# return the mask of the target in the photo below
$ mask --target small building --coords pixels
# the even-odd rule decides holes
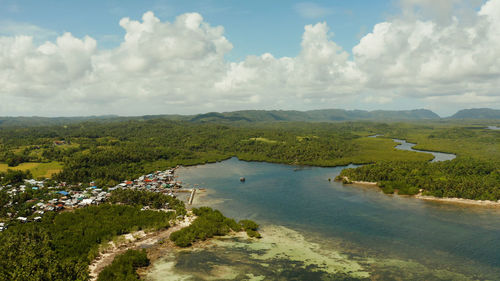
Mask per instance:
[[[25,217],[17,217],[18,220],[24,223],[27,222],[27,218]]]

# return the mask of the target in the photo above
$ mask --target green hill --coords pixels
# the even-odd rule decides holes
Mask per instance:
[[[197,115],[187,120],[195,122],[233,121],[260,122],[289,121],[316,122],[341,121],[354,120],[411,120],[434,119],[439,119],[440,117],[432,111],[423,109],[400,111],[385,111],[381,110],[373,111],[354,110],[332,109],[326,109],[324,110],[298,111],[270,110],[272,111],[258,110],[251,110],[230,112],[218,113],[213,112],[211,113]]]
[[[500,119],[500,110],[495,109],[483,108],[478,108],[476,109],[467,109],[461,110],[456,113],[450,117],[448,118],[455,119]]]
[[[441,118],[432,111],[423,109],[412,110],[394,111],[377,110],[375,111],[353,110],[333,109],[326,109],[322,110],[301,111],[287,110],[249,110],[220,113],[216,112],[194,115],[153,115],[122,117],[114,115],[99,116],[77,117],[0,117],[0,127],[29,127],[59,125],[66,125],[88,121],[97,122],[114,122],[130,120],[137,120],[164,119],[178,121],[205,122],[269,122],[284,121],[317,122],[348,121],[352,120],[395,121],[420,120],[437,119]]]

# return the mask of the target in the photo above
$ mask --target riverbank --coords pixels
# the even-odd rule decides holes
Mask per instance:
[[[117,239],[123,242],[116,244],[113,241],[109,242],[109,246],[99,254],[89,266],[90,278],[91,281],[97,280],[99,274],[104,268],[112,263],[115,257],[131,249],[135,249],[153,247],[166,241],[169,241],[170,234],[188,226],[193,222],[196,217],[192,215],[186,217],[181,221],[177,222],[177,224],[167,229],[150,233],[144,233],[144,231],[140,231],[123,235]]]
[[[407,196],[422,200],[446,203],[460,204],[481,206],[496,207],[500,207],[500,200],[496,201],[486,200],[477,200],[461,198],[442,198],[428,195],[424,195],[420,192],[419,194],[415,195],[403,195]],[[348,184],[377,187],[380,188],[377,182],[358,181],[354,181],[350,180],[347,176],[343,176],[341,182],[344,184]],[[394,194],[398,195],[397,193]]]

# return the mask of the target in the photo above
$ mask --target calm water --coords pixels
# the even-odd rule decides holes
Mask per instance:
[[[494,126],[488,126],[487,129],[496,130],[500,130],[500,127]]]
[[[185,184],[198,184],[207,190],[195,199],[195,205],[209,205],[222,211],[225,215],[239,219],[250,218],[262,225],[264,237],[261,241],[250,243],[244,239],[221,240],[218,247],[173,254],[158,262],[149,276],[150,280],[201,280],[209,277],[217,279],[264,280],[296,279],[301,280],[341,280],[350,274],[359,278],[365,277],[376,280],[500,280],[500,210],[429,202],[401,196],[388,196],[373,188],[357,186],[345,186],[327,179],[334,178],[343,168],[296,167],[286,165],[240,161],[234,158],[223,162],[179,169],[176,173]],[[247,177],[245,183],[238,182],[241,176]],[[345,272],[341,276],[334,272]]]

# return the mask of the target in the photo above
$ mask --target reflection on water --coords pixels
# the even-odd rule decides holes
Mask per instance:
[[[494,126],[488,126],[487,129],[494,130],[500,130],[500,127]]]
[[[293,279],[308,280],[344,278],[348,275],[354,280],[367,277],[372,280],[448,280],[497,279],[500,274],[500,253],[497,249],[500,244],[500,211],[496,209],[468,207],[424,201],[402,196],[386,196],[376,188],[344,186],[340,183],[327,181],[339,174],[342,168],[310,168],[296,171],[297,167],[277,164],[246,162],[231,159],[223,162],[180,169],[176,171],[182,181],[191,184],[198,184],[208,190],[194,203],[216,207],[229,217],[254,219],[262,225],[264,237],[261,241],[250,243],[245,239],[224,239],[213,243],[218,246],[175,253],[156,263],[149,276],[150,280],[168,280],[160,276],[167,274],[176,274],[187,280],[220,279],[225,276],[237,280],[262,280]],[[238,182],[241,175],[246,177],[246,183]]]

